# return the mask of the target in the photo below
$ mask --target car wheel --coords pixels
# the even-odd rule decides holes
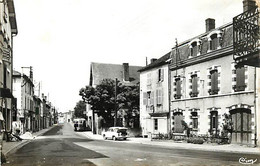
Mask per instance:
[[[123,140],[126,140],[128,138],[123,138]]]
[[[113,140],[116,141],[117,140],[115,136],[113,136]]]
[[[108,138],[104,135],[103,134],[103,139],[106,140]]]

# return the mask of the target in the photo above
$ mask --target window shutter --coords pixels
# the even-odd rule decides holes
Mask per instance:
[[[176,79],[176,86],[177,90],[176,88],[177,92],[177,95],[180,96],[181,94],[181,82],[179,78],[177,81]]]
[[[152,91],[150,95],[151,95],[150,98],[151,104],[149,105],[154,105],[154,92]]]
[[[161,69],[161,81],[165,80],[164,79],[164,69]]]
[[[198,79],[197,75],[194,75],[192,78],[192,93],[197,93],[198,92],[197,88],[198,90]]]
[[[160,75],[161,77],[160,73],[161,73],[160,69],[158,69],[158,73],[157,74],[158,78],[158,82],[160,82]]]
[[[245,82],[245,68],[243,67],[239,68],[237,68],[236,75],[236,84],[238,89],[236,90],[240,91],[243,91],[244,90]]]
[[[158,104],[158,90],[156,90],[156,104]]]
[[[164,95],[163,90],[162,88],[161,90],[161,104],[163,104]]]
[[[143,105],[147,105],[147,93],[145,91],[143,94]]]

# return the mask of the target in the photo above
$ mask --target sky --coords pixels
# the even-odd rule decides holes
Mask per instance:
[[[14,0],[18,30],[18,34],[14,39],[14,69],[20,72],[27,72],[22,70],[21,67],[33,66],[35,85],[37,90],[40,81],[41,92],[49,97],[49,101],[57,108],[59,112],[66,112],[74,109],[75,105],[81,98],[79,95],[79,90],[89,84],[90,64],[92,62],[108,63],[117,64],[128,63],[135,66],[144,66],[146,62],[146,58],[159,58],[169,52],[175,44],[175,38],[180,42],[187,40],[205,32],[205,20],[208,18],[215,18],[217,27],[231,22],[233,17],[241,13],[243,9],[242,0]]]

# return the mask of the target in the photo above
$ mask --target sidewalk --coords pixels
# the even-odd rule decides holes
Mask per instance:
[[[207,143],[205,143],[201,145],[197,144],[193,144],[184,142],[175,142],[172,140],[152,140],[148,138],[135,138],[129,137],[126,142],[125,140],[124,142],[129,143],[137,143],[150,145],[167,147],[179,149],[189,149],[206,151],[225,152],[238,153],[257,154],[259,154],[260,156],[260,147],[255,147],[257,148],[251,147],[244,145],[230,144],[222,145]],[[101,135],[92,134],[92,132],[88,131],[86,132],[78,132],[79,134],[91,139],[98,140],[103,140],[103,139]]]
[[[6,142],[4,139],[3,144],[3,146],[2,151],[4,155],[6,155],[12,150],[16,149],[25,145],[31,141],[33,139],[26,139],[26,140],[11,142]],[[46,129],[43,129],[37,132],[33,133],[32,134],[33,137],[35,137],[39,136],[43,134],[49,130],[54,127],[54,125]]]

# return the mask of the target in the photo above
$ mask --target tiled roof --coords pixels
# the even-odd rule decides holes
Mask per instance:
[[[139,70],[139,72],[145,71],[155,67],[161,66],[168,63],[168,61],[170,58],[170,56],[171,52],[170,52],[166,54],[157,60],[150,64],[146,66]]]
[[[123,65],[119,64],[112,64],[98,63],[92,62],[91,65],[90,81],[90,85],[92,85],[94,83],[96,85],[100,83],[103,79],[116,79],[116,78],[121,82],[123,82],[123,69]],[[140,66],[129,66],[129,77],[130,81],[128,82],[124,82],[126,84],[132,85],[138,83],[140,79],[139,72],[137,71],[143,67]]]

